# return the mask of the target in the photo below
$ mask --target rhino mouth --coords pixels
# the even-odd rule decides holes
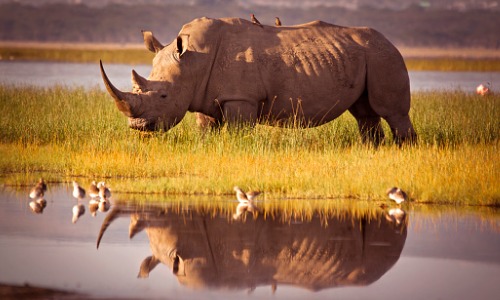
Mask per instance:
[[[156,124],[157,123],[143,118],[129,118],[128,122],[130,128],[141,131],[155,131],[158,129]]]

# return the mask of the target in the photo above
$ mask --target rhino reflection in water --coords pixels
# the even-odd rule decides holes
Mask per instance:
[[[376,281],[390,269],[398,260],[404,245],[407,233],[407,217],[397,223],[383,211],[361,217],[350,215],[348,211],[342,212],[340,217],[320,218],[317,213],[309,222],[283,222],[278,212],[274,219],[264,218],[262,214],[235,222],[230,215],[216,215],[212,213],[193,210],[177,213],[167,208],[156,208],[142,209],[135,207],[117,205],[104,220],[97,243],[98,248],[104,232],[113,220],[121,216],[130,216],[131,220],[129,233],[131,238],[144,229],[149,239],[152,255],[144,260],[140,268],[139,277],[148,277],[150,271],[160,263],[168,266],[183,285],[198,288],[252,289],[258,286],[272,285],[273,291],[277,285],[283,284],[303,287],[313,291],[340,286],[355,285],[367,285]]]

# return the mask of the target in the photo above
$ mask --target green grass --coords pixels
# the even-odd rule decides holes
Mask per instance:
[[[107,63],[147,64],[151,64],[154,55],[144,48],[114,48],[104,47],[100,49],[93,47],[89,49],[81,48],[67,48],[63,49],[55,46],[51,47],[22,47],[4,46],[0,48],[0,57],[5,60],[32,60],[53,61],[74,62],[93,63],[97,62],[101,59]],[[500,59],[496,58],[473,58],[451,57],[412,57],[404,59],[409,70],[428,71],[500,71]]]
[[[385,191],[388,187],[399,186],[408,192],[414,202],[469,205],[500,205],[500,168],[499,145],[500,123],[500,96],[482,97],[461,92],[421,92],[413,94],[411,116],[419,137],[418,146],[399,148],[393,145],[390,138],[378,150],[361,144],[356,122],[348,113],[324,126],[307,129],[284,129],[258,125],[255,130],[227,131],[203,134],[196,128],[193,115],[189,115],[176,127],[169,132],[143,133],[128,128],[126,118],[115,108],[112,99],[103,91],[55,87],[46,89],[30,87],[19,88],[0,86],[0,183],[17,185],[32,184],[40,175],[52,182],[67,182],[78,177],[83,182],[105,178],[114,191],[124,194],[131,193],[177,195],[233,195],[233,185],[264,191],[262,199],[354,199],[371,202],[386,200]],[[388,125],[384,123],[384,130],[388,133]]]

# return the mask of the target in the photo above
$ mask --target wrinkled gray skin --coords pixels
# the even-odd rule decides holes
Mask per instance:
[[[278,209],[264,218],[263,214],[248,214],[240,220],[234,220],[226,214],[209,211],[167,209],[163,208],[123,206],[116,204],[103,222],[98,241],[98,246],[105,231],[117,217],[130,217],[129,237],[131,237],[144,230],[148,237],[152,254],[142,261],[138,277],[146,278],[157,265],[168,266],[180,283],[193,288],[247,289],[252,290],[258,286],[271,286],[273,290],[280,284],[292,285],[315,291],[340,286],[355,286],[371,284],[380,278],[398,261],[406,240],[408,219],[404,217],[397,223],[386,211],[380,210],[373,214],[360,217],[347,210],[340,212],[338,217],[322,217],[316,212],[310,221],[287,220]]]
[[[397,49],[381,34],[371,28],[348,28],[317,21],[301,25],[285,27],[257,26],[246,20],[235,18],[215,19],[201,18],[184,25],[176,39],[165,47],[149,32],[143,32],[147,48],[156,53],[151,74],[145,79],[133,71],[133,93],[121,92],[113,86],[101,68],[104,81],[117,106],[129,119],[130,127],[141,130],[168,130],[182,120],[187,111],[200,113],[211,118],[215,124],[247,124],[251,126],[258,123],[282,126],[292,121],[295,125],[308,126],[317,126],[335,119],[347,110],[356,118],[363,140],[377,144],[385,137],[380,125],[381,116],[389,123],[397,144],[407,140],[414,141],[416,136],[408,114],[410,107],[410,90],[408,73],[402,57]]]

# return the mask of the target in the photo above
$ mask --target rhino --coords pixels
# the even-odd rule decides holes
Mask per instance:
[[[408,72],[403,59],[398,49],[380,33],[373,29],[364,27],[355,28],[339,26],[318,21],[292,26],[256,26],[249,21],[238,18],[228,18],[214,19],[202,17],[185,24],[176,38],[169,45],[163,45],[148,31],[142,32],[147,49],[157,54],[153,60],[152,71],[147,79],[132,71],[132,92],[123,92],[113,86],[100,63],[102,77],[107,90],[114,100],[117,107],[128,119],[130,128],[149,131],[158,130],[167,131],[181,121],[188,111],[202,114],[219,126],[226,123],[231,127],[260,124],[275,126],[289,126],[290,122],[301,127],[314,127],[332,121],[348,110],[357,121],[363,142],[370,142],[377,145],[385,138],[381,125],[381,118],[385,119],[390,126],[395,142],[415,141],[416,135],[409,116],[410,102],[410,89]]]
[[[140,207],[128,204],[123,206],[118,203],[104,219],[97,241],[98,248],[106,230],[114,220],[120,217],[130,217],[129,235],[130,239],[143,230],[147,235],[152,253],[141,262],[138,277],[145,278],[158,266],[168,267],[179,283],[189,288],[245,290],[251,291],[258,287],[270,286],[274,292],[279,285],[290,285],[314,291],[343,286],[359,286],[368,285],[378,280],[398,261],[406,240],[408,217],[403,218],[400,223],[395,222],[385,210],[377,209],[368,213],[353,213],[346,209],[341,210],[334,217],[315,211],[310,219],[297,216],[293,218],[279,209],[267,213],[248,214],[240,220],[234,220],[229,213],[193,207],[180,209],[173,207]]]

